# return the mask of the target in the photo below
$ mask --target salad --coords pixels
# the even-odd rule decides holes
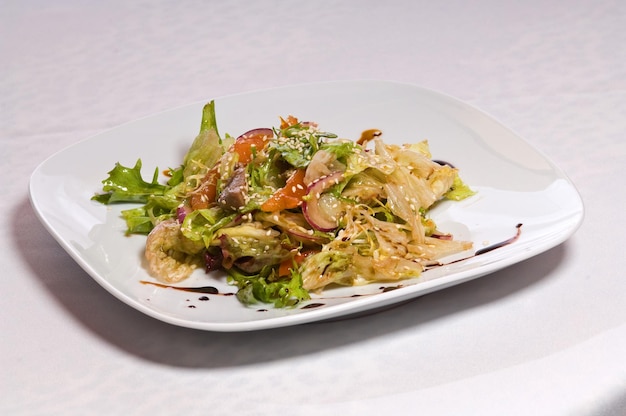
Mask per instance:
[[[128,234],[146,234],[145,256],[150,274],[163,283],[172,284],[183,281],[197,269],[225,271],[229,283],[237,286],[237,297],[243,304],[268,303],[278,307],[291,307],[329,286],[389,282],[415,277],[440,258],[472,248],[472,242],[459,241],[439,230],[427,212],[441,199],[461,200],[473,194],[453,166],[432,160],[427,141],[401,146],[385,144],[379,130],[366,130],[356,142],[319,129],[317,123],[301,121],[292,116],[281,118],[279,127],[254,129],[238,136],[219,135],[214,101],[204,105],[199,133],[193,141],[180,166],[166,170],[167,182],[160,183],[158,167],[149,182],[142,178],[140,158],[132,168],[117,163],[103,182],[102,192],[91,198],[104,204],[135,203],[139,205],[122,211]]]

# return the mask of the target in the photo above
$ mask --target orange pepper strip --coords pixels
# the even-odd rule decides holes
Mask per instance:
[[[190,196],[189,203],[190,207],[194,210],[208,208],[208,206],[215,202],[218,176],[217,168],[215,167],[209,170],[203,179],[202,183]]]
[[[305,169],[299,169],[292,174],[287,181],[285,186],[277,191],[267,200],[260,207],[262,211],[269,212],[279,211],[279,210],[296,208],[302,202],[302,197],[306,195],[307,191],[307,188],[303,181],[305,174]]]
[[[289,115],[286,120],[281,117],[280,116],[281,123],[280,128],[283,129],[298,124],[298,119],[295,117],[291,115]]]
[[[251,161],[253,157],[253,146],[258,151],[263,150],[269,141],[270,137],[263,133],[252,133],[254,134],[240,136],[233,145],[231,151],[238,154],[239,158],[238,162],[245,165]]]

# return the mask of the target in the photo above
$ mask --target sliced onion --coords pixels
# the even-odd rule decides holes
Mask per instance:
[[[430,236],[430,237],[441,240],[453,240],[453,236],[451,234],[447,233],[446,234],[435,231]]]
[[[176,212],[176,216],[178,223],[182,224],[186,216],[191,210],[192,209],[185,204],[182,204],[177,207]]]
[[[324,237],[317,236],[309,232],[312,231],[301,227],[291,228],[286,231],[289,235],[293,236],[296,240],[306,245],[310,245],[312,244],[316,245],[320,245],[328,243],[329,239]]]
[[[250,130],[240,135],[237,139],[238,140],[242,140],[249,137],[256,136],[267,137],[268,139],[272,137],[273,137],[274,133],[272,129],[270,128],[256,128],[251,130]]]
[[[335,214],[333,206],[335,204],[328,200],[330,196],[324,196],[324,200],[320,200],[324,191],[325,191],[343,179],[343,172],[335,172],[318,179],[312,182],[307,189],[307,195],[302,206],[302,210],[305,218],[310,225],[317,230],[327,232],[336,229],[338,225],[338,220]]]

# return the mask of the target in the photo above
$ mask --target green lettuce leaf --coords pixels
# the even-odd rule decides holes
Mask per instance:
[[[218,133],[215,112],[215,107],[214,100],[204,106],[203,111],[200,131],[194,140],[183,159],[183,170],[182,174],[185,179],[193,175],[202,174],[206,173],[207,169],[214,165],[224,152],[222,145],[222,141]]]
[[[347,157],[352,155],[359,149],[357,144],[351,141],[347,140],[339,140],[325,143],[321,144],[321,149],[325,150],[331,153],[335,154],[336,158],[344,161]]]
[[[162,196],[150,196],[146,204],[140,207],[131,209],[123,210],[121,214],[127,225],[127,234],[148,234],[157,223],[173,217],[179,202],[172,194],[166,194]]]
[[[133,168],[126,167],[117,162],[112,170],[108,172],[109,176],[102,181],[104,193],[93,196],[92,199],[105,204],[129,202],[146,203],[149,197],[155,195],[163,195],[168,187],[157,182],[159,172],[156,168],[151,182],[146,182],[141,175],[142,160],[139,158]]]
[[[310,295],[302,286],[302,278],[299,272],[293,272],[290,278],[273,281],[275,271],[271,268],[266,266],[260,273],[253,275],[247,275],[233,268],[228,271],[230,282],[236,284],[239,289],[237,293],[238,300],[245,305],[249,305],[261,302],[264,303],[273,304],[276,308],[293,307],[302,301],[310,299]]]
[[[305,168],[310,162],[315,152],[319,151],[321,142],[323,138],[337,138],[335,134],[326,132],[322,132],[312,129],[308,126],[298,123],[298,124],[282,129],[276,133],[278,139],[269,144],[271,147],[280,153],[283,159],[296,168]]]
[[[454,178],[453,184],[449,191],[444,194],[444,198],[451,200],[458,201],[462,200],[471,196],[475,194],[476,192],[470,189],[470,187],[462,181],[458,174]]]
[[[215,234],[218,230],[231,222],[235,218],[236,214],[226,215],[220,207],[212,207],[211,208],[195,210],[186,215],[181,227],[182,234],[187,238],[194,241],[202,241],[206,247],[209,247],[213,240]]]

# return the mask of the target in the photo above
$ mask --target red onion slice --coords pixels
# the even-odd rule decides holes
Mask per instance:
[[[301,227],[296,228],[287,229],[287,233],[293,237],[298,241],[306,245],[320,245],[328,243],[329,239],[324,237],[317,236],[310,232],[313,230],[308,230]]]
[[[307,189],[307,195],[303,203],[302,208],[303,214],[308,223],[316,230],[327,232],[336,229],[338,225],[338,219],[333,214],[328,203],[328,197],[322,204],[320,200],[324,191],[325,191],[343,179],[343,172],[335,172],[328,175],[318,178],[309,185]]]
[[[242,139],[254,136],[267,137],[268,139],[273,137],[274,133],[272,129],[270,128],[257,128],[248,131],[240,135],[237,139],[238,140],[242,140]]]
[[[178,223],[182,224],[186,216],[191,210],[191,208],[184,204],[182,204],[177,207],[176,212],[176,216]]]

